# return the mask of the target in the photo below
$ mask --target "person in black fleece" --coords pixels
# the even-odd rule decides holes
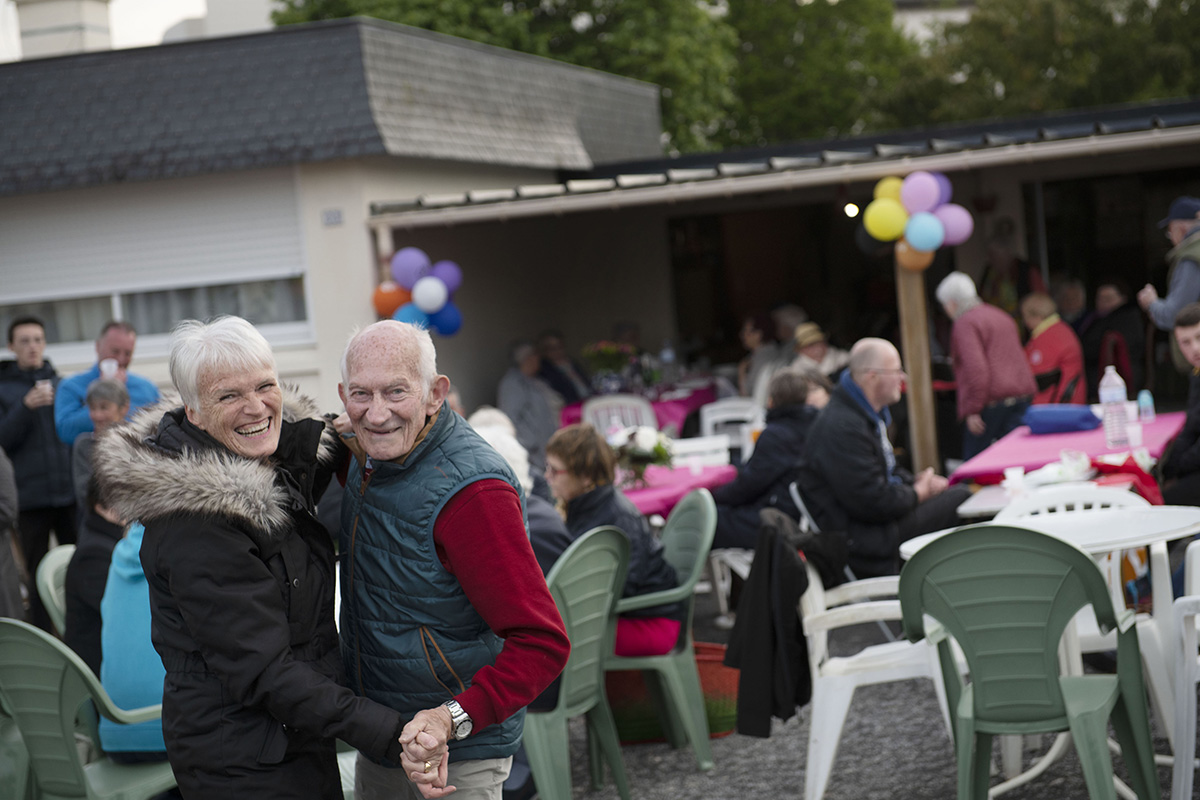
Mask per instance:
[[[795,520],[800,516],[787,488],[797,477],[809,428],[820,410],[828,401],[832,386],[824,376],[810,370],[784,369],[775,374],[770,381],[768,392],[766,426],[759,436],[751,457],[741,468],[733,481],[712,491],[717,507],[717,525],[713,548],[752,548],[756,546],[760,522],[759,511],[768,507],[777,508]]]

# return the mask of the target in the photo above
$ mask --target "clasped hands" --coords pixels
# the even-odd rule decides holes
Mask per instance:
[[[948,487],[948,481],[945,477],[935,474],[933,468],[929,467],[917,475],[912,486],[916,492],[919,503],[924,501],[943,492]]]
[[[399,740],[402,746],[401,764],[407,775],[414,783],[424,798],[431,800],[445,796],[455,791],[456,787],[447,785],[448,775],[448,750],[447,743],[451,735],[453,724],[449,711],[443,705],[418,712],[402,730]]]

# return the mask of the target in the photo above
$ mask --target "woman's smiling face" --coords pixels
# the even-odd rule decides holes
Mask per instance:
[[[202,375],[199,388],[199,406],[186,408],[187,417],[192,424],[206,432],[236,455],[251,459],[265,459],[274,454],[278,447],[282,417],[282,394],[275,371],[268,366],[242,372],[216,376]]]

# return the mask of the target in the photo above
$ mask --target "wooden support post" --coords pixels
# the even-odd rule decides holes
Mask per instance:
[[[908,375],[907,396],[910,440],[914,472],[919,472],[927,467],[941,471],[938,457],[932,385],[928,321],[924,273],[903,268],[897,263],[895,267],[903,362]]]

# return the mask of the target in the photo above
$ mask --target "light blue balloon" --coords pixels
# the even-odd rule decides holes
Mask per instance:
[[[393,315],[394,320],[400,322],[413,324],[425,329],[430,328],[430,320],[428,315],[422,311],[412,302],[408,302],[399,307]]]
[[[914,249],[921,251],[930,251],[935,250],[942,245],[945,237],[945,231],[942,222],[932,214],[927,212],[920,212],[910,216],[905,229],[905,238]]]

